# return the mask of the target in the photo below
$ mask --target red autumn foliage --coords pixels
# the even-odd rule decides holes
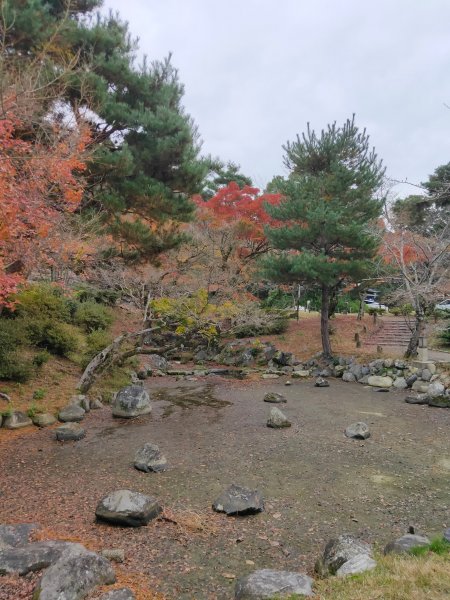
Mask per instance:
[[[275,205],[279,203],[282,195],[265,193],[261,194],[259,188],[245,186],[241,189],[237,183],[231,182],[226,186],[220,189],[207,203],[199,196],[193,198],[198,208],[200,220],[206,220],[212,228],[221,229],[225,225],[230,226],[234,229],[237,239],[243,241],[239,252],[242,257],[259,254],[267,245],[264,229],[265,225],[275,225],[275,220],[270,217],[265,210],[265,204]]]
[[[30,268],[37,258],[37,240],[48,237],[56,223],[64,213],[74,211],[80,203],[83,191],[80,174],[84,169],[83,155],[88,142],[88,133],[83,130],[70,130],[49,125],[49,134],[44,141],[22,139],[18,134],[26,126],[12,110],[6,110],[0,122],[0,201],[1,205],[0,222],[0,306],[11,306],[10,298],[22,276],[16,273],[11,274],[11,265],[20,263],[22,272]]]

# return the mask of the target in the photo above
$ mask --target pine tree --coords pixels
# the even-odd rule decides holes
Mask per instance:
[[[130,37],[127,24],[114,13],[104,17],[92,12],[102,4],[101,0],[5,0],[6,54],[20,61],[35,61],[46,80],[50,82],[67,62],[76,62],[76,68],[69,69],[63,78],[56,77],[67,103],[77,120],[89,121],[92,140],[92,158],[85,173],[87,184],[81,211],[101,211],[106,231],[111,232],[128,256],[153,259],[162,251],[176,246],[183,238],[178,225],[193,218],[195,207],[189,198],[202,189],[208,166],[200,156],[199,136],[191,117],[185,113],[182,103],[184,90],[170,58],[150,63],[136,64],[137,42]],[[45,45],[48,59],[45,69],[36,59]]]
[[[266,232],[273,247],[278,250],[263,260],[263,269],[267,277],[278,282],[306,282],[318,285],[321,290],[321,331],[323,354],[327,357],[332,356],[329,335],[329,318],[330,300],[345,281],[358,281],[370,271],[371,262],[377,251],[379,242],[373,228],[381,213],[383,201],[373,196],[381,183],[384,170],[374,150],[369,149],[369,139],[365,130],[359,132],[353,118],[340,127],[332,124],[318,136],[308,125],[307,133],[283,147],[286,153],[284,161],[291,174],[288,179],[278,179],[278,190],[285,199],[277,206],[267,206],[267,211],[272,217],[281,222],[282,226],[266,228]]]

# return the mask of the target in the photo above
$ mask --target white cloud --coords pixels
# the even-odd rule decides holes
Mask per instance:
[[[372,142],[393,178],[421,182],[439,165],[450,161],[450,111],[443,105],[450,102],[450,38],[448,34],[450,3],[445,0],[412,1],[406,0],[367,2],[358,0],[230,0],[226,2],[213,0],[105,0],[105,8],[115,9],[129,22],[131,31],[140,38],[140,48],[150,59],[161,58],[171,52],[186,89],[185,106],[198,124],[206,152],[241,163],[244,172],[262,186],[275,174],[282,174],[282,144],[304,130],[308,121],[318,130],[335,120],[341,123],[355,111],[358,125],[367,128]]]

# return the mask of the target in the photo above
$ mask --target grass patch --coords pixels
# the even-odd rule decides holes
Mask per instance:
[[[110,403],[112,399],[112,395],[124,387],[130,385],[130,364],[122,366],[114,366],[102,373],[89,391],[88,393],[90,397],[94,398],[96,395],[100,395],[103,402]]]
[[[411,549],[410,554],[417,556],[424,556],[430,553],[430,552],[441,556],[450,555],[450,543],[443,538],[439,537],[434,539],[427,545],[423,546],[419,546]]]
[[[448,551],[442,554],[430,551],[423,556],[389,556],[377,557],[378,567],[374,570],[363,574],[341,578],[336,577],[323,580],[317,582],[314,589],[317,600],[444,600],[450,598],[450,555]]]

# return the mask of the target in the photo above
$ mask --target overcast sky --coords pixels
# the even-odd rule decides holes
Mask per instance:
[[[198,124],[205,152],[240,163],[243,171],[261,188],[275,175],[284,174],[282,145],[304,131],[308,121],[318,130],[335,120],[340,124],[355,112],[358,126],[367,128],[372,143],[387,167],[388,176],[416,183],[423,181],[440,165],[450,161],[450,110],[445,104],[450,105],[450,0],[226,0],[104,0],[105,9],[116,9],[129,24],[131,32],[140,38],[140,49],[151,59],[161,58],[171,52],[185,87],[185,107]],[[414,188],[402,186],[397,193],[414,193]]]

